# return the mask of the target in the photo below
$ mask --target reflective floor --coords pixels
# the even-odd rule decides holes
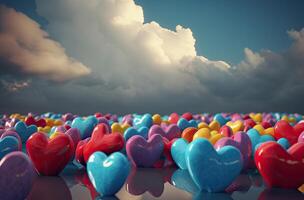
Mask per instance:
[[[118,199],[123,200],[156,199],[162,199],[166,200],[171,199],[185,199],[230,200],[243,200],[256,199],[263,200],[274,199],[279,200],[304,199],[304,194],[297,190],[269,189],[264,186],[263,181],[260,175],[254,172],[250,172],[246,174],[241,174],[230,187],[226,189],[226,193],[200,193],[195,185],[192,181],[187,171],[174,168],[154,169],[133,169],[130,174],[125,184],[115,197],[111,197],[103,198],[99,197],[89,180],[85,170],[80,170],[72,165],[68,165],[59,177],[38,177],[35,182],[32,190],[28,198],[29,199],[59,200],[63,199],[70,200],[70,199],[77,200],[103,199],[114,200]]]

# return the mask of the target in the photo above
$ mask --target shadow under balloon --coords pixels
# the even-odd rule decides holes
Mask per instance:
[[[302,193],[298,190],[294,189],[295,190],[290,189],[272,188],[266,188],[260,194],[258,200],[303,200],[304,198],[304,194]]]
[[[130,194],[135,195],[140,195],[146,192],[149,192],[152,196],[156,197],[160,197],[162,194],[164,190],[164,183],[169,182],[171,181],[171,177],[176,168],[133,168],[131,171],[130,175],[128,177],[125,185],[126,189]]]
[[[171,184],[177,188],[188,192],[192,194],[193,195],[193,199],[233,199],[229,196],[235,191],[247,192],[250,188],[252,184],[252,182],[248,174],[243,174],[239,175],[236,179],[226,190],[226,192],[220,193],[210,193],[202,191],[201,192],[192,179],[188,171],[188,170],[177,169],[173,174],[171,178]]]
[[[40,176],[35,179],[35,180],[31,191],[27,198],[27,200],[42,200],[40,199],[47,200],[55,200],[53,199],[60,200],[72,200],[72,196],[70,191],[69,188],[66,183],[61,177],[55,176]]]

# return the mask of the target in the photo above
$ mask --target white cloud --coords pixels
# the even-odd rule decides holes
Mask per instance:
[[[30,74],[39,75],[51,80],[60,81],[82,76],[90,73],[90,69],[74,59],[67,56],[63,47],[57,42],[49,38],[48,34],[44,31],[40,29],[39,25],[34,21],[23,14],[14,10],[0,5],[0,59],[5,61],[6,65],[1,67],[17,66],[17,70]]]
[[[194,59],[199,58],[199,62],[203,65],[207,65],[211,67],[227,68],[229,65],[222,61],[211,61],[203,57],[197,57],[195,46],[195,39],[190,29],[177,25],[174,31],[161,27],[158,23],[153,21],[148,23],[144,23],[144,16],[142,7],[135,4],[133,0],[93,0],[89,3],[83,0],[67,1],[56,0],[52,1],[42,0],[37,0],[37,9],[38,13],[49,21],[47,28],[48,32],[62,43],[72,55],[88,64],[92,69],[94,74],[112,85],[124,85],[126,94],[133,96],[140,95],[153,96],[161,90],[181,92],[191,88],[200,91],[200,84],[190,75],[184,72],[186,66],[191,65]],[[51,11],[56,9],[56,13]]]

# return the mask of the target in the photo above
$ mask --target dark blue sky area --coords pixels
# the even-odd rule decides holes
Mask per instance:
[[[162,26],[172,29],[178,24],[191,28],[196,39],[196,46],[199,55],[203,55],[211,59],[222,60],[234,64],[238,63],[243,57],[243,48],[248,47],[256,51],[262,49],[270,49],[274,51],[282,51],[290,45],[290,41],[286,33],[287,30],[294,29],[299,30],[304,27],[304,1],[298,0],[288,1],[290,0],[259,0],[255,1],[239,0],[186,0],[134,0],[144,8],[145,22],[156,21]],[[44,26],[48,23],[41,17],[36,14],[35,0],[0,0],[0,2],[23,12]]]

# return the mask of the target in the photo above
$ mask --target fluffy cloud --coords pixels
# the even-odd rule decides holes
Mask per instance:
[[[31,96],[31,100],[21,102],[24,106],[31,106],[31,110],[42,111],[50,110],[60,112],[68,111],[86,113],[91,113],[96,111],[124,113],[131,112],[153,112],[166,113],[174,111],[212,112],[233,111],[238,112],[261,111],[277,111],[304,112],[304,108],[300,106],[304,87],[303,80],[304,30],[287,32],[293,40],[291,47],[283,53],[276,53],[269,50],[254,52],[248,48],[244,49],[245,59],[235,66],[230,66],[226,61],[214,61],[196,53],[195,44],[195,39],[190,29],[177,25],[175,30],[168,30],[156,22],[144,22],[144,13],[142,7],[135,4],[133,0],[76,0],[72,1],[64,0],[37,0],[37,12],[49,22],[45,29],[51,36],[62,44],[70,55],[89,66],[92,71],[90,75],[64,83],[56,84],[41,80],[32,79],[31,89],[26,89],[21,92],[23,96]],[[8,98],[13,102],[19,102],[18,95],[13,97],[6,93]]]
[[[49,38],[48,34],[44,31],[40,29],[39,25],[34,21],[23,14],[4,6],[0,6],[0,57],[2,65],[2,71],[7,72],[18,71],[30,74],[42,76],[55,81],[61,81],[86,75],[90,73],[90,69],[74,59],[67,56],[63,47],[57,42]]]

